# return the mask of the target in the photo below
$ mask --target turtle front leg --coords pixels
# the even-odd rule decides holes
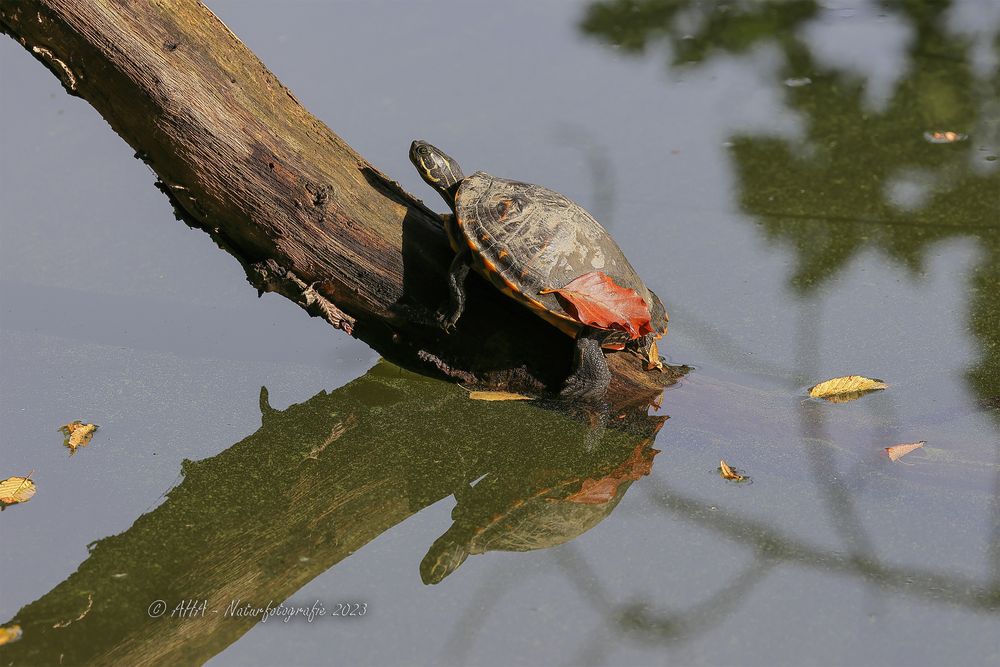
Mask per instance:
[[[451,264],[448,276],[450,299],[447,313],[442,313],[439,318],[439,322],[446,333],[450,333],[455,327],[464,310],[466,298],[465,287],[465,282],[471,267],[472,254],[470,249],[465,248],[456,255]]]
[[[560,394],[563,398],[583,400],[589,402],[598,401],[604,397],[610,381],[610,372],[601,345],[608,334],[607,331],[585,326],[577,336],[574,353],[573,371],[566,381]]]

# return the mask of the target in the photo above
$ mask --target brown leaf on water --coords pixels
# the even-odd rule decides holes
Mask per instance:
[[[814,398],[822,398],[831,402],[840,403],[851,401],[873,391],[886,389],[888,385],[881,380],[858,375],[851,375],[831,379],[815,385],[809,389],[809,395]]]
[[[98,427],[97,425],[88,423],[84,424],[81,420],[76,420],[59,428],[64,435],[64,446],[70,449],[70,454],[73,455],[78,447],[85,447],[91,440]]]
[[[653,331],[648,304],[633,290],[616,284],[612,278],[599,271],[594,271],[579,276],[561,288],[540,290],[540,294],[555,293],[569,315],[581,323],[603,329],[612,329],[626,331],[633,340]]]
[[[718,469],[721,477],[727,480],[739,482],[747,481],[749,478],[727,464],[724,460],[720,460],[720,465]]]
[[[0,646],[14,642],[20,639],[23,634],[21,627],[17,624],[4,627],[0,627]]]
[[[473,391],[469,393],[470,400],[493,401],[511,401],[534,400],[533,397],[506,391]]]
[[[0,510],[4,509],[6,506],[25,502],[31,498],[36,492],[36,487],[34,482],[29,479],[34,470],[25,477],[10,477],[0,482]]]
[[[920,441],[912,443],[900,444],[884,448],[890,460],[894,462],[909,453],[924,446],[927,441]]]

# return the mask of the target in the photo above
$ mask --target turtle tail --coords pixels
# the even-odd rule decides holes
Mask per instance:
[[[465,560],[469,553],[466,545],[455,540],[449,530],[434,542],[421,562],[419,567],[421,579],[425,585],[437,584],[457,569]]]

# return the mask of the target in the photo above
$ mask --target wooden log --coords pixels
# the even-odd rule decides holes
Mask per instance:
[[[154,171],[181,219],[204,230],[245,267],[249,281],[260,291],[279,292],[403,366],[480,386],[521,390],[557,389],[569,370],[573,351],[570,340],[476,278],[470,279],[471,304],[454,334],[444,335],[434,321],[434,313],[446,297],[446,273],[451,254],[437,216],[355,152],[311,113],[207,7],[194,0],[4,0],[0,5],[0,26],[54,73],[69,93],[87,100]],[[670,373],[645,372],[635,353],[611,353],[612,393],[648,397],[673,378]]]

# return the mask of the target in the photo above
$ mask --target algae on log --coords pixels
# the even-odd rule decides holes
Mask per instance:
[[[444,336],[434,322],[433,313],[446,297],[446,274],[451,254],[437,216],[356,153],[320,121],[311,115],[260,61],[206,6],[194,0],[156,0],[128,4],[113,0],[4,0],[0,6],[0,27],[57,75],[68,92],[87,100],[154,171],[181,219],[204,230],[242,264],[257,290],[277,292],[365,342],[397,364],[482,386],[520,390],[556,389],[569,371],[573,347],[565,336],[477,279],[470,280],[470,306],[454,333]],[[650,395],[671,379],[669,374],[645,372],[637,355],[623,352],[610,355],[613,394]]]

